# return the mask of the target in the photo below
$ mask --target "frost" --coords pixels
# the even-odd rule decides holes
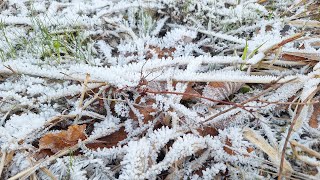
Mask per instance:
[[[316,158],[304,150],[319,151],[319,123],[319,33],[317,29],[319,23],[316,18],[318,3],[314,1],[303,1],[283,0],[279,1],[229,0],[190,0],[186,1],[166,0],[152,1],[130,0],[117,0],[31,1],[7,0],[0,3],[0,137],[1,157],[6,159],[0,162],[1,179],[49,179],[50,172],[58,179],[213,179],[273,179],[280,165],[270,161],[265,150],[245,136],[244,128],[251,128],[280,155],[292,124],[293,128],[288,144],[294,139],[300,146],[293,151],[292,146],[287,146],[284,151],[285,159],[290,159],[290,166],[296,171],[290,172],[291,177],[305,179],[317,179],[306,165],[320,166]],[[72,125],[85,125],[85,139],[72,142],[73,146],[55,154],[39,149],[38,141],[48,133],[62,132]]]

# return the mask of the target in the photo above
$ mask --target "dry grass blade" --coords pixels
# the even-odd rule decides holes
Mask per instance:
[[[268,52],[273,51],[283,46],[288,43],[296,40],[300,38],[305,34],[303,33],[297,33],[283,40],[277,44],[273,46],[269,49],[265,52]]]
[[[291,144],[294,146],[301,148],[301,150],[302,150],[315,157],[319,159],[320,159],[320,153],[307,147],[303,145],[298,143],[297,141],[293,140],[291,140],[290,143]]]
[[[285,51],[283,52],[282,53],[282,57],[286,59],[287,60],[304,60],[302,59],[307,60],[311,60],[320,61],[320,57],[319,53],[309,53],[305,52],[307,53],[297,52],[291,52]],[[286,58],[285,58],[286,56],[290,56]]]
[[[297,120],[298,122],[300,118],[300,114],[304,108],[305,105],[301,105],[303,106],[296,106],[298,107],[294,117],[289,128],[285,141],[282,152],[280,166],[279,174],[278,179],[281,180],[282,173],[285,160],[285,152],[290,138],[291,134],[295,127]],[[309,102],[316,93],[320,90],[320,85],[319,87],[309,94],[309,96],[302,102],[305,103]]]
[[[271,161],[275,163],[279,163],[281,160],[280,152],[276,149],[271,146],[263,137],[253,130],[249,128],[245,128],[244,131],[244,137],[250,141],[252,143],[258,147],[263,151],[270,157]],[[284,169],[286,173],[291,173],[293,170],[289,162],[285,160],[284,163]]]
[[[58,180],[52,173],[50,170],[44,167],[39,168],[49,177],[53,180]]]
[[[6,152],[2,152],[2,155],[0,165],[0,177],[1,177],[2,172],[5,165],[6,157],[7,152],[6,154]]]
[[[83,84],[83,89],[81,93],[80,100],[79,98],[78,110],[81,110],[83,106],[84,97],[87,90],[87,85],[90,78],[90,75],[88,74],[86,74],[86,77]],[[81,116],[82,115],[78,114],[75,119],[74,124],[77,124],[79,120],[81,117]]]
[[[40,168],[43,163],[49,163],[57,159],[58,158],[68,154],[70,151],[74,151],[78,148],[78,144],[75,145],[69,148],[67,148],[46,159],[42,161],[38,161],[35,165],[20,172],[14,176],[8,179],[9,180],[15,180],[20,178],[23,177],[28,174],[32,174],[35,171]]]
[[[319,28],[320,26],[320,22],[318,21],[312,20],[314,21],[310,20],[295,20],[293,21],[289,21],[288,23],[293,26],[300,27],[316,28]]]

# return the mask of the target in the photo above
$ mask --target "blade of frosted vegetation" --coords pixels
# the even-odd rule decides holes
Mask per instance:
[[[246,40],[246,42],[244,50],[241,58],[243,59],[241,60],[246,60],[248,51],[248,40]]]

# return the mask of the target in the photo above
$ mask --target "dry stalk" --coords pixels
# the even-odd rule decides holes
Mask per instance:
[[[303,145],[298,143],[297,141],[293,140],[291,140],[290,143],[292,146],[297,147],[298,147],[309,154],[319,159],[320,159],[320,153],[317,152]]]
[[[52,173],[50,170],[45,167],[44,167],[39,168],[49,177],[53,180],[58,180]]]
[[[86,77],[83,84],[83,89],[80,97],[78,106],[78,110],[81,110],[83,105],[84,97],[87,90],[87,85],[90,78],[90,76],[87,72]],[[77,124],[79,120],[81,117],[80,113],[79,115],[78,113],[75,119],[74,124]]]
[[[253,130],[249,128],[245,128],[243,133],[245,138],[258,147],[263,151],[270,157],[271,161],[275,163],[279,163],[280,161],[280,152],[269,144],[264,138]],[[286,172],[292,172],[293,170],[289,162],[285,160],[284,161],[284,168]]]
[[[70,147],[63,150],[62,150],[54,155],[50,156],[50,157],[44,160],[39,162],[39,161],[33,166],[24,170],[12,177],[7,180],[15,180],[20,178],[23,177],[28,174],[32,174],[34,172],[38,169],[41,168],[42,164],[49,163],[57,159],[58,158],[63,156],[69,153],[71,152],[69,151],[74,151],[78,148],[78,144],[75,145]]]
[[[291,135],[293,130],[296,123],[300,117],[301,111],[302,113],[303,107],[306,105],[299,106],[298,104],[295,116],[293,120],[292,121],[287,134],[284,145],[282,151],[280,166],[279,174],[278,179],[279,180],[281,180],[282,174],[285,158],[285,152]],[[320,90],[320,86],[311,93],[309,95],[303,102],[304,103],[306,103],[311,100],[316,93]]]
[[[5,165],[6,157],[6,152],[3,152],[2,155],[0,165],[0,178],[2,173],[2,172]]]

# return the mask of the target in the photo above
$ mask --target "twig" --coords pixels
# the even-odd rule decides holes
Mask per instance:
[[[91,103],[97,99],[98,99],[100,94],[106,90],[104,89],[106,89],[110,86],[106,85],[108,86],[105,86],[101,88],[100,89],[98,93],[95,93],[94,97],[88,101],[83,105],[82,110],[86,109]]]
[[[89,74],[86,74],[86,78],[85,78],[83,86],[83,90],[80,97],[78,108],[81,109],[83,105],[84,96],[86,92],[87,88],[87,86],[90,76]]]
[[[311,105],[320,103],[320,101],[317,101],[305,103],[297,102],[298,103],[292,102],[281,102],[277,101],[271,102],[263,100],[257,100],[257,102],[267,103],[268,105],[271,104],[286,105]],[[261,107],[265,107],[263,106],[258,106]]]

